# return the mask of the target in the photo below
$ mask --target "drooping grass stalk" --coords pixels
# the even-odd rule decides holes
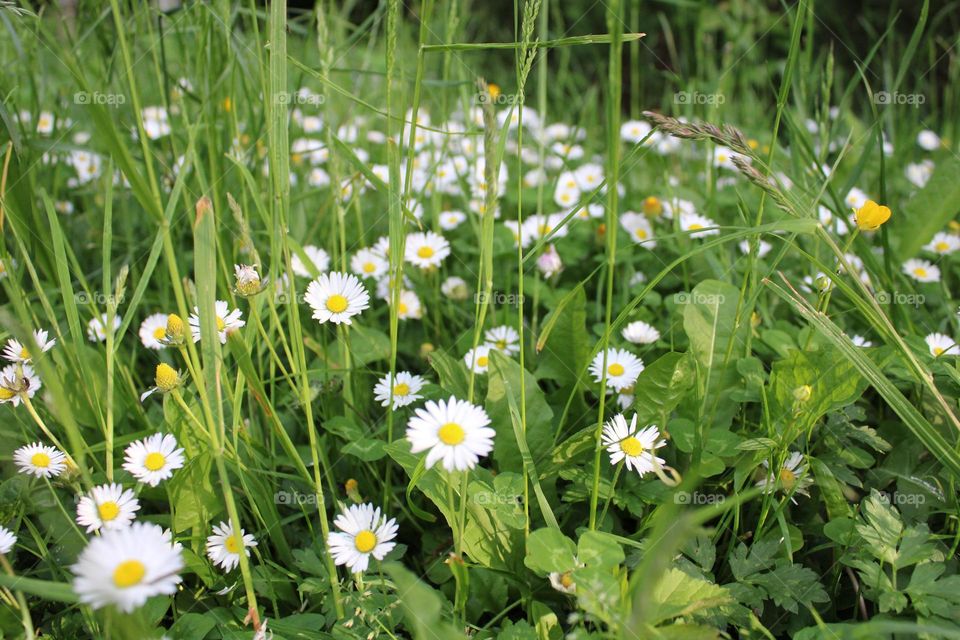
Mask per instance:
[[[589,529],[596,529],[602,454],[601,438],[604,420],[607,384],[607,354],[612,316],[615,272],[618,208],[619,204],[617,187],[620,169],[620,149],[619,133],[621,116],[623,8],[620,0],[614,0],[607,5],[607,26],[611,35],[607,91],[607,174],[606,179],[608,183],[605,218],[606,222],[606,261],[605,329],[601,342],[603,368],[600,383],[600,393],[593,464],[593,479],[590,504]]]

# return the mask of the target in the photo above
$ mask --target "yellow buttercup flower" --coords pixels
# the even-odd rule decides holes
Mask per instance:
[[[883,224],[891,217],[891,210],[887,207],[879,204],[871,200],[867,200],[865,204],[855,211],[855,220],[860,230],[871,231],[878,229]]]

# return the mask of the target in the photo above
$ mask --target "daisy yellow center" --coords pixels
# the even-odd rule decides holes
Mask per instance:
[[[169,365],[165,363],[161,363],[156,367],[155,380],[157,388],[163,391],[168,391],[177,386],[178,376],[177,372]]]
[[[51,463],[51,459],[46,453],[42,452],[36,452],[31,458],[31,464],[36,467],[40,468],[44,468],[49,467]]]
[[[399,383],[393,387],[393,392],[394,396],[407,396],[410,392],[410,387],[405,383]]]
[[[624,374],[625,368],[620,363],[614,363],[608,366],[608,373],[613,376],[619,376]]]
[[[721,163],[725,163],[727,161],[728,157],[724,154],[720,154],[718,157],[718,161]]]
[[[326,306],[329,311],[333,313],[340,313],[346,310],[348,305],[348,301],[344,296],[337,294],[329,296],[326,302]]]
[[[703,227],[701,224],[697,223],[694,223],[690,224],[688,229],[692,231],[702,229]]]
[[[225,321],[219,316],[216,317],[216,322],[217,330],[222,332],[225,328]]]
[[[119,507],[116,502],[109,501],[98,505],[98,511],[101,520],[105,522],[112,521],[119,515],[120,511]]]
[[[941,347],[933,347],[933,352],[935,356],[940,356],[944,351],[945,350]]]
[[[373,262],[366,262],[363,266],[363,271],[366,273],[372,273],[374,272],[376,268]]]
[[[914,269],[914,274],[918,277],[926,277],[927,275],[927,271],[924,267],[918,267]]]
[[[635,231],[635,235],[640,239],[646,239],[647,237],[647,232],[643,229],[642,228]]]
[[[487,366],[489,362],[489,358],[486,356],[480,356],[477,360],[477,365],[481,367],[485,367]]]
[[[30,354],[27,348],[26,347],[22,347],[20,353],[20,358],[23,359],[28,359],[30,358]]]
[[[643,451],[643,447],[639,440],[632,436],[630,436],[621,441],[620,446],[624,453],[629,456],[639,456]]]
[[[147,470],[152,471],[157,471],[163,468],[166,462],[165,456],[158,452],[150,452],[144,460],[144,465]]]
[[[541,225],[540,224],[539,230],[541,235],[546,235],[552,232],[552,226],[545,224]],[[563,199],[566,201],[566,198]]]
[[[406,315],[408,312],[408,307],[405,303],[401,302],[398,306],[398,311],[400,315]]]
[[[499,350],[503,350],[507,348],[507,343],[505,339],[501,339],[496,341],[496,346]]]
[[[417,251],[418,257],[426,259],[430,258],[434,255],[434,251],[432,247],[426,246],[421,246]]]
[[[225,539],[224,543],[224,547],[229,553],[234,554],[238,554],[240,551],[241,545],[236,535],[231,535]]]
[[[161,326],[154,329],[153,333],[153,337],[157,340],[163,340],[166,336],[167,330],[165,326]]]
[[[949,247],[947,243],[942,241],[941,242],[937,242],[934,247],[937,252],[942,252],[946,251]]]
[[[796,480],[796,476],[794,472],[785,468],[780,470],[779,475],[779,479],[784,488],[788,490],[792,489]]]
[[[113,581],[115,586],[121,588],[127,588],[132,587],[140,583],[146,575],[146,568],[144,564],[137,560],[126,560],[117,565],[113,573]]]
[[[566,572],[561,575],[560,579],[560,583],[564,588],[568,589],[572,587],[574,583],[572,576],[570,572]]]
[[[15,392],[5,387],[0,387],[0,400],[8,400],[14,397],[16,394]]]
[[[465,435],[463,428],[458,423],[449,422],[440,427],[438,434],[438,437],[445,445],[454,446],[459,444],[464,441]]]
[[[377,543],[376,535],[371,530],[361,530],[355,537],[354,543],[357,550],[361,553],[369,553],[374,549]]]

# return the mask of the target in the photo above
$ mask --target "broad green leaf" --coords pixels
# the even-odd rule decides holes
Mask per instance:
[[[527,539],[527,546],[524,564],[536,573],[543,575],[553,572],[566,572],[575,568],[577,561],[576,555],[577,548],[573,541],[554,528],[544,528],[532,532]]]
[[[384,569],[396,584],[399,602],[404,614],[405,625],[416,640],[459,640],[465,638],[464,634],[458,631],[451,622],[445,619],[443,612],[444,598],[421,580],[417,579],[416,575],[399,563],[391,562],[384,565]]]
[[[642,371],[634,387],[634,399],[633,408],[638,415],[639,424],[658,424],[663,428],[667,415],[676,408],[686,394],[693,386],[695,379],[695,370],[692,358],[689,354],[672,352],[660,357]]]

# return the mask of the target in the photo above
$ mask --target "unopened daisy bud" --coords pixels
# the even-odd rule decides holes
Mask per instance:
[[[798,387],[793,390],[793,396],[797,403],[804,403],[810,400],[812,396],[813,390],[810,385],[803,385]]]
[[[359,493],[359,487],[356,479],[351,478],[346,481],[345,488],[347,496],[353,503],[358,504],[362,503],[363,501]]]
[[[651,218],[660,216],[662,214],[663,208],[661,201],[656,196],[650,196],[645,198],[642,204],[643,213]]]
[[[165,335],[166,341],[172,344],[180,344],[185,338],[184,332],[185,328],[182,318],[176,314],[168,314]]]
[[[883,224],[891,217],[891,210],[887,207],[879,204],[871,200],[867,200],[865,204],[855,211],[855,221],[860,230],[871,231],[878,229]]]
[[[421,344],[419,352],[421,358],[427,359],[435,349],[434,345],[429,342],[425,342]]]
[[[550,245],[546,251],[537,258],[537,265],[544,277],[549,278],[560,271],[563,267],[562,261],[560,256],[553,245]]]
[[[169,365],[165,363],[161,363],[156,366],[155,383],[158,390],[164,393],[171,391],[179,385],[179,373]]]
[[[238,294],[245,297],[253,296],[260,292],[263,288],[261,282],[260,276],[256,269],[256,266],[242,265],[235,265],[235,272],[236,280],[235,289]]]
[[[754,311],[751,315],[751,327],[755,329],[760,326],[762,321],[761,317],[758,313]]]

